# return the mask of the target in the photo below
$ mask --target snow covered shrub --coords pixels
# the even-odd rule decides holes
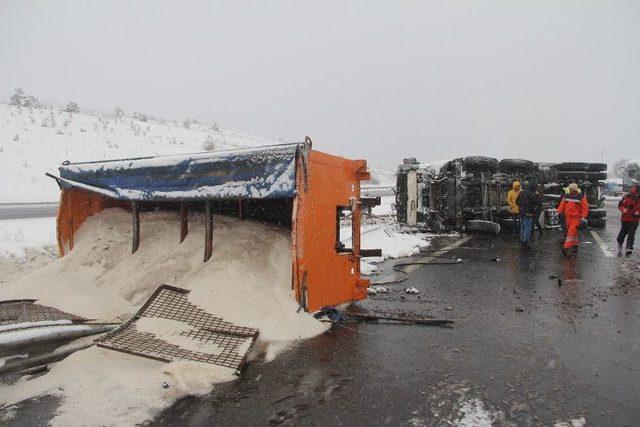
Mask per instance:
[[[120,106],[116,105],[113,109],[113,115],[115,119],[120,119],[124,117],[125,113],[123,109]]]
[[[136,135],[134,136],[139,136],[141,130],[140,126],[135,123],[132,120],[130,123],[130,130]]]
[[[142,113],[134,112],[133,114],[133,118],[143,122],[147,122],[149,119],[149,118],[146,114]]]
[[[22,88],[16,88],[14,94],[10,97],[9,104],[21,107],[40,108],[42,105],[37,98],[31,95],[27,95]]]
[[[205,141],[202,146],[202,149],[206,151],[214,151],[216,148],[215,140],[214,139],[211,135],[207,135],[207,137]]]
[[[55,117],[53,111],[50,111],[49,115],[45,116],[41,124],[42,127],[52,127],[52,128],[57,126],[55,119]]]
[[[79,106],[76,102],[71,101],[65,106],[64,111],[70,113],[77,113],[80,111],[80,107]]]

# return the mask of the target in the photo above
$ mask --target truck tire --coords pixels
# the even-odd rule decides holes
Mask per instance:
[[[463,159],[463,164],[466,169],[483,172],[489,172],[493,173],[497,172],[498,168],[498,160],[494,158],[482,156],[470,156]]]
[[[606,219],[604,218],[597,218],[595,219],[588,219],[588,223],[589,227],[598,228],[604,228],[606,225]]]
[[[607,173],[605,172],[590,172],[589,175],[589,180],[591,181],[595,181],[606,180],[607,178]]]
[[[596,219],[598,219],[606,217],[606,210],[603,208],[597,208],[599,209],[595,209],[589,210],[588,217],[589,220]]]
[[[516,172],[528,173],[537,170],[537,165],[532,161],[524,159],[504,159],[499,162],[498,166],[498,170],[503,173]]]
[[[588,171],[591,172],[606,172],[609,166],[605,163],[590,163],[588,167]]]
[[[580,181],[585,180],[589,180],[590,176],[589,172],[573,170],[574,171],[558,171],[557,176],[560,181],[566,181],[573,180]]]
[[[490,221],[480,220],[469,220],[464,223],[464,230],[468,232],[488,233],[495,234],[499,234],[501,227],[498,223]]]
[[[588,163],[576,162],[565,162],[563,163],[559,163],[555,165],[556,170],[565,172],[566,171],[577,171],[588,172],[590,166]]]

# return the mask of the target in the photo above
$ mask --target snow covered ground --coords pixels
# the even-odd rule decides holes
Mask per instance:
[[[126,115],[118,117],[114,114],[84,111],[77,113],[68,113],[58,106],[43,108],[26,108],[0,103],[0,203],[58,201],[59,194],[56,183],[51,179],[44,176],[45,172],[57,172],[57,168],[65,159],[73,162],[145,156],[200,152],[209,149],[224,149],[276,144],[284,142],[224,128],[215,123],[188,123],[150,118],[139,115]]]
[[[381,204],[372,208],[372,213],[374,216],[391,215],[395,215],[395,196],[381,196]]]
[[[420,248],[424,248],[430,245],[429,239],[430,235],[423,233],[413,233],[394,222],[383,222],[379,223],[366,224],[361,227],[361,247],[364,249],[382,249],[382,257],[365,258],[361,260],[361,273],[365,275],[370,275],[375,273],[377,269],[377,264],[389,258],[395,258],[406,257],[418,254],[420,252]],[[352,233],[350,225],[341,227],[341,241],[346,247],[350,247]]]
[[[218,124],[158,119],[139,114],[121,114],[83,110],[77,113],[67,113],[61,106],[52,105],[41,108],[29,108],[0,103],[0,203],[25,202],[58,202],[59,193],[55,181],[45,176],[45,172],[56,173],[59,165],[66,160],[74,162],[161,155],[181,154],[223,149],[251,147],[289,142],[274,138],[267,138],[222,127]],[[395,185],[395,173],[384,169],[373,168],[371,185]]]
[[[44,251],[56,245],[56,218],[51,217],[49,218],[39,218],[8,220],[4,220],[0,221],[0,259],[9,257],[13,257],[19,260],[25,260],[28,250],[40,251]]]

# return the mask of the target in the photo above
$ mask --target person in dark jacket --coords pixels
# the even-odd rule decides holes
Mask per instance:
[[[623,197],[619,202],[618,207],[622,214],[621,219],[621,228],[617,238],[618,246],[618,256],[622,255],[623,244],[626,236],[626,255],[632,255],[636,231],[640,220],[640,196],[637,185],[634,185],[628,194]]]
[[[535,194],[535,206],[533,220],[533,229],[538,231],[541,239],[542,236],[542,230],[543,228],[540,219],[543,211],[544,201],[544,185],[540,184],[537,187]]]
[[[517,204],[519,208],[521,222],[520,227],[520,240],[523,248],[531,248],[529,241],[531,237],[533,219],[535,212],[537,202],[535,192],[536,188],[536,184],[532,183],[519,193],[517,200]]]

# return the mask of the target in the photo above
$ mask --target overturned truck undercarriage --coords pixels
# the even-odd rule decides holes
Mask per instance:
[[[515,180],[527,185],[533,183],[543,185],[545,194],[545,210],[553,211],[565,187],[569,182],[576,182],[587,196],[590,204],[589,225],[595,227],[603,227],[605,223],[601,188],[606,177],[607,165],[602,163],[536,163],[523,159],[504,159],[499,161],[495,158],[480,156],[471,156],[447,161],[422,164],[415,159],[406,159],[397,169],[396,205],[398,222],[405,225],[422,227],[435,232],[458,230],[498,233],[502,227],[514,228],[514,217],[510,215],[506,197]],[[558,225],[552,211],[545,218],[549,226]]]

